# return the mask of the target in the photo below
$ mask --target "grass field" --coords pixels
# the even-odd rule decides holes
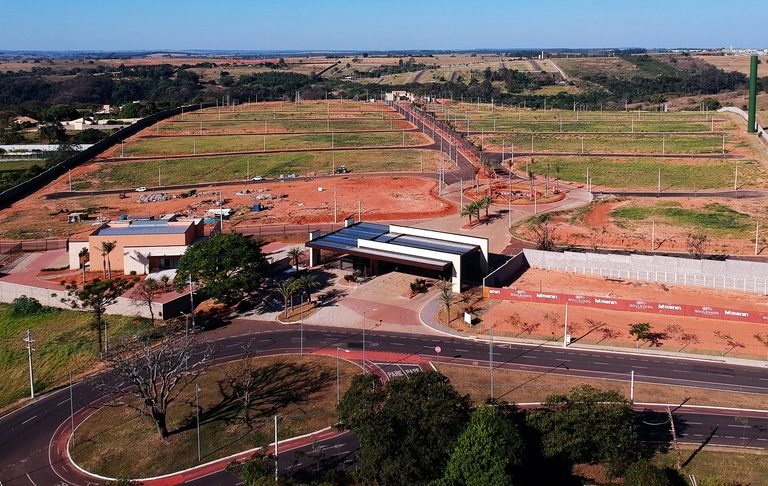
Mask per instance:
[[[768,455],[738,451],[717,451],[707,450],[697,451],[691,447],[684,447],[682,451],[682,459],[685,465],[685,474],[693,474],[700,486],[725,486],[750,485],[755,486],[768,484]],[[677,457],[675,450],[664,453],[657,453],[654,462],[659,465],[675,468]]]
[[[273,415],[280,415],[279,438],[285,439],[322,429],[336,423],[336,358],[317,356],[282,356],[254,359],[254,368],[261,381],[257,382],[258,396],[250,407],[250,423],[245,420],[243,408],[231,395],[225,380],[225,370],[236,370],[241,363],[230,363],[213,368],[199,378],[201,417],[200,433],[203,463],[244,450],[270,444],[273,440]],[[169,411],[168,427],[171,434],[166,441],[161,441],[151,420],[126,407],[101,409],[77,429],[73,454],[75,461],[87,470],[112,477],[148,477],[191,467],[197,464],[194,387],[187,385]],[[360,369],[351,363],[340,361],[340,388],[342,395]]]
[[[588,170],[594,186],[598,186],[621,189],[657,189],[658,183],[659,169],[661,169],[661,190],[685,189],[694,190],[719,189],[733,189],[735,161],[716,159],[699,160],[635,158],[566,157],[550,156],[536,156],[533,165],[523,160],[516,160],[515,165],[517,171],[524,173],[527,168],[539,176],[548,173],[553,177],[557,176],[555,168],[559,168],[559,176],[561,180],[585,184]],[[740,185],[753,186],[764,183],[765,174],[754,161],[738,161]]]
[[[708,234],[715,233],[719,236],[750,236],[754,227],[754,218],[717,203],[707,205],[700,209],[688,209],[682,208],[680,203],[669,201],[649,207],[629,206],[616,209],[611,212],[611,216],[619,227],[630,227],[635,224],[651,219],[659,223],[684,228],[694,228],[700,230],[705,230]]]
[[[344,165],[354,173],[371,172],[419,171],[423,162],[424,171],[434,171],[438,166],[440,160],[447,160],[446,155],[436,151],[415,149],[395,150],[382,149],[367,151],[299,152],[207,157],[184,159],[141,161],[126,163],[104,163],[86,175],[73,179],[73,187],[77,190],[114,188],[118,187],[157,186],[158,168],[160,168],[162,185],[186,184],[209,181],[245,180],[248,174],[270,177],[291,173],[302,175],[310,173],[330,173],[333,166]]]
[[[508,151],[513,145],[518,151],[529,151],[533,146],[533,151],[570,152],[582,152],[615,153],[648,153],[693,154],[720,153],[722,149],[723,138],[718,134],[710,136],[703,134],[698,136],[678,135],[599,135],[539,134],[535,135],[521,134],[498,135],[494,134],[489,136],[471,136],[470,139],[479,147],[481,138],[484,144],[492,144],[500,148],[503,142]],[[730,148],[726,143],[726,152]]]
[[[413,127],[410,123],[402,119],[389,116],[382,119],[369,119],[331,118],[326,120],[318,119],[275,119],[253,120],[224,120],[204,121],[202,125],[202,132],[204,133],[209,130],[240,130],[247,129],[254,132],[272,132],[277,131],[300,132],[310,131],[323,132],[330,130],[337,131],[407,129]],[[182,131],[195,133],[200,131],[200,122],[192,121],[174,121],[160,124],[159,129],[160,133],[169,131],[178,132]]]
[[[0,381],[0,409],[29,394],[27,351],[26,346],[22,339],[29,328],[35,340],[33,358],[35,373],[35,382],[36,394],[68,382],[70,371],[75,377],[91,369],[97,364],[98,350],[97,333],[90,329],[91,313],[54,309],[46,313],[29,316],[17,316],[12,314],[8,305],[0,305],[0,374],[4,377]],[[132,334],[148,328],[143,319],[119,316],[107,316],[111,341],[124,334]]]
[[[291,149],[340,148],[369,147],[374,146],[386,147],[413,146],[431,143],[431,140],[419,132],[407,132],[346,133],[328,133],[289,135],[233,135],[209,136],[196,138],[192,135],[184,137],[141,138],[134,142],[125,145],[125,155],[130,156],[191,154]]]
[[[749,76],[750,66],[750,55],[732,55],[730,56],[696,56],[696,58],[726,71],[737,71]],[[760,71],[764,70],[767,62],[768,64],[768,56],[760,56],[759,59],[763,62],[759,66]],[[758,76],[764,76],[761,71]]]
[[[587,384],[603,390],[617,390],[628,399],[630,390],[629,375],[625,381],[592,379],[551,374],[511,370],[495,369],[494,374],[494,398],[514,403],[542,402],[548,396],[555,394],[566,394],[574,387],[580,384]],[[745,408],[764,408],[765,399],[762,395],[745,393],[721,392],[690,387],[668,386],[635,382],[635,402],[644,402],[678,404],[685,401],[689,405],[725,406]],[[479,367],[440,363],[434,363],[439,372],[449,377],[454,387],[462,394],[469,394],[475,404],[483,403],[490,394],[488,367]]]
[[[45,164],[45,160],[41,159],[26,158],[22,159],[10,157],[7,159],[0,157],[0,173],[6,172],[26,170],[35,165],[43,166]]]

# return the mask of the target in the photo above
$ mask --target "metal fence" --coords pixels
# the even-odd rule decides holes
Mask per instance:
[[[64,239],[43,239],[39,240],[9,241],[0,241],[0,254],[9,254],[21,252],[46,251],[48,250],[63,249],[67,247],[68,240]]]
[[[718,261],[664,256],[632,255],[622,255],[568,252],[548,252],[527,249],[523,251],[530,267],[549,270],[608,278],[652,282],[667,284],[730,290],[768,295],[768,263],[731,260]]]

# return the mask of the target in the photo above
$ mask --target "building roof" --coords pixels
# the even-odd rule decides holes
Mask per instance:
[[[390,226],[370,223],[358,223],[309,241],[305,246],[370,258],[426,268],[442,270],[451,265],[448,255],[464,255],[479,249],[480,246],[425,237],[390,232]],[[385,250],[359,247],[358,240],[369,240],[403,247],[429,250],[446,254],[446,260],[416,256],[398,252],[396,248]]]
[[[136,220],[130,221],[126,224],[117,224],[101,228],[94,233],[94,236],[142,235],[175,234],[184,234],[192,222],[185,224],[169,224],[169,221],[161,220]]]

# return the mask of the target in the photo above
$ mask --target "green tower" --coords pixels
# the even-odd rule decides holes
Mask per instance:
[[[755,55],[751,56],[750,68],[749,91],[748,123],[748,133],[756,133],[756,96],[757,80],[758,60],[758,56]]]

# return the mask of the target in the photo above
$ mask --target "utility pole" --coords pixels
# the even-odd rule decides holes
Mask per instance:
[[[759,243],[758,245],[759,237],[759,220],[756,224],[755,240],[754,255],[757,256],[759,252]]]
[[[494,389],[493,366],[493,325],[491,325],[489,329],[489,376],[490,398],[493,402],[494,394]]]
[[[568,344],[568,303],[566,300],[565,307],[564,327],[563,348],[566,348]]]
[[[69,375],[69,381],[70,403],[70,421],[71,431],[70,440],[72,443],[73,448],[74,446],[74,436],[75,432],[74,415],[73,394],[73,390],[72,375],[70,370]]]
[[[358,204],[358,222],[362,222],[362,209],[361,202],[359,199]]]
[[[336,186],[333,187],[333,191],[334,215],[334,224],[338,223],[337,218],[337,190]]]
[[[365,327],[366,313],[364,310],[363,314],[362,327],[362,365],[364,373],[366,372],[365,363]]]
[[[32,358],[32,353],[34,350],[32,347],[34,340],[32,337],[31,330],[27,329],[26,337],[22,340],[27,344],[28,356],[29,377],[30,389],[30,398],[34,399],[35,396],[34,391],[34,376]]]
[[[192,323],[192,327],[194,333],[195,325],[195,314],[194,297],[193,282],[191,276],[191,272],[188,278],[188,283],[190,291],[190,301],[191,307]]]
[[[634,402],[634,370],[631,370],[630,381],[630,402]]]

